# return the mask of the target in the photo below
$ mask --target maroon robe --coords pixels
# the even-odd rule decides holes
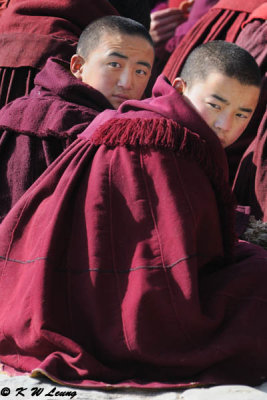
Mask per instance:
[[[33,86],[33,79],[39,69],[43,67],[48,57],[53,56],[69,61],[76,48],[78,39],[82,31],[89,23],[102,16],[118,14],[114,7],[106,0],[91,1],[85,0],[43,0],[39,1],[33,0],[6,0],[1,2],[0,35],[0,107],[18,97],[29,93]]]
[[[235,43],[242,29],[243,24],[250,18],[250,14],[258,7],[266,1],[264,0],[250,0],[242,2],[238,0],[220,0],[197,22],[184,38],[174,51],[163,71],[163,72],[171,82],[178,76],[185,61],[190,52],[197,46],[203,43],[214,40],[224,40]]]
[[[253,161],[256,166],[255,181],[254,189],[255,187],[255,193],[256,197],[261,209],[262,213],[262,220],[267,223],[267,110],[260,126],[257,138],[255,140],[255,148],[253,151]]]
[[[181,24],[176,28],[174,36],[166,42],[166,49],[170,54],[174,51],[188,31],[197,23],[204,14],[206,14],[211,7],[219,1],[217,0],[195,0],[190,11],[188,18],[185,22]]]
[[[43,374],[61,383],[87,387],[119,386],[166,387],[229,383],[257,384],[267,379],[267,290],[267,251],[247,243],[234,244],[232,220],[233,205],[227,179],[227,171],[225,155],[218,139],[201,118],[161,76],[157,82],[152,99],[126,102],[116,111],[106,111],[98,116],[88,128],[44,173],[30,188],[7,215],[0,227],[0,354],[3,370],[21,373]]]
[[[264,4],[251,15],[249,20],[240,35],[237,43],[252,53],[256,59],[263,73],[265,73],[265,78],[263,82],[260,105],[261,104],[260,115],[258,111],[253,118],[255,123],[254,125],[255,133],[258,129],[257,135],[244,154],[239,165],[233,185],[233,189],[239,204],[245,206],[250,206],[252,215],[267,222],[267,137],[266,126],[267,114],[266,110],[267,98],[267,49],[266,42],[267,28],[266,21],[264,25],[259,17],[259,15],[267,17],[267,4]],[[258,127],[260,120],[261,122],[259,128]],[[260,116],[264,114],[264,117]]]
[[[244,154],[240,163],[236,176],[233,187],[238,203],[241,205],[250,207],[250,213],[255,216],[256,219],[260,219],[267,223],[267,111],[265,114],[258,131],[257,135]]]
[[[151,91],[156,80],[158,76],[162,71],[166,64],[170,56],[185,35],[196,22],[209,10],[218,0],[195,0],[191,9],[187,20],[179,25],[177,27],[174,34],[167,42],[160,43],[155,47],[156,52],[156,56],[149,84],[146,90],[147,97],[151,95]],[[152,12],[169,7],[167,3],[159,3],[152,11]]]
[[[36,76],[35,87],[28,96],[16,99],[0,110],[0,180],[1,184],[0,199],[0,221],[28,188],[69,144],[84,130],[97,114],[107,108],[113,108],[103,95],[99,92],[78,80],[69,72],[69,64],[51,57],[47,62],[43,70]]]
[[[263,9],[265,0],[250,0],[246,1],[232,0],[220,0],[217,4],[210,9],[193,27],[183,39],[173,52],[162,72],[172,81],[178,76],[185,61],[190,52],[198,45],[214,40],[223,40],[236,43],[245,48],[255,57],[260,67],[262,66],[260,54],[260,49],[264,48],[263,53],[266,53],[266,39],[262,42],[262,35],[256,35],[252,36],[246,35],[247,39],[250,43],[250,48],[246,47],[246,42],[239,38],[242,33],[245,24],[251,21],[251,16],[254,15],[254,18],[260,19],[260,24],[264,23],[266,15]],[[254,117],[240,138],[226,150],[229,166],[230,178],[230,182],[232,182],[242,155],[254,138],[264,111],[262,110],[265,106],[263,98],[259,105]],[[254,12],[258,9],[258,12]]]

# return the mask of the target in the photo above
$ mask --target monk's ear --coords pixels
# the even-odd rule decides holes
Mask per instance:
[[[74,54],[71,58],[70,65],[70,69],[73,75],[78,79],[82,80],[82,72],[83,68],[84,60],[80,55],[76,54]]]
[[[182,78],[178,77],[173,81],[172,85],[177,91],[178,93],[183,94],[186,88],[186,83]]]

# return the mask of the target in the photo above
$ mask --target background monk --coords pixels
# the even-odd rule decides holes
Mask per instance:
[[[150,16],[150,8],[147,0],[128,0],[124,2],[116,0],[44,0],[40,1],[32,0],[3,0],[0,5],[0,90],[0,107],[14,99],[29,93],[33,86],[34,77],[44,65],[49,57],[58,57],[68,62],[75,51],[80,34],[88,24],[105,15],[119,15],[131,18],[145,25],[149,30]]]
[[[4,105],[16,98],[29,93],[34,85],[34,77],[44,65],[49,56],[58,57],[68,62],[75,51],[80,34],[90,22],[105,15],[109,15],[118,14],[115,8],[106,0],[93,1],[81,0],[42,0],[42,2],[37,2],[34,0],[12,0],[3,2],[0,18],[0,83],[0,106]]]
[[[180,74],[183,65],[188,55],[194,48],[202,43],[214,40],[224,40],[236,43],[243,47],[244,43],[249,42],[250,46],[249,50],[256,59],[262,71],[263,70],[262,59],[262,55],[266,50],[260,51],[263,42],[266,49],[266,40],[262,41],[263,36],[250,33],[245,40],[239,41],[239,36],[241,35],[246,24],[252,20],[257,20],[256,24],[264,24],[267,15],[266,4],[265,0],[251,0],[242,2],[238,0],[220,0],[193,26],[173,52],[163,71],[171,82]],[[260,101],[254,117],[241,138],[234,145],[229,147],[226,151],[229,166],[230,178],[230,182],[233,182],[236,171],[242,155],[249,145],[255,136],[260,122],[263,116],[265,106],[263,97]],[[266,65],[263,74],[264,75],[266,69]]]
[[[183,72],[188,86],[179,78],[173,86],[162,76],[157,79],[152,99],[126,101],[116,110],[106,110],[95,119],[81,136],[52,164],[15,205],[0,226],[0,353],[3,369],[30,373],[34,376],[44,374],[56,381],[73,385],[105,387],[106,384],[154,387],[230,383],[257,384],[267,379],[267,290],[267,251],[245,242],[235,245],[232,220],[234,208],[227,179],[227,164],[223,148],[216,134],[223,142],[228,140],[214,131],[210,111],[218,110],[219,120],[226,114],[228,122],[232,117],[239,128],[250,119],[257,103],[260,83],[257,64],[246,51],[233,44],[221,42],[211,42],[202,46],[197,55],[201,62]],[[197,102],[200,85],[209,100]],[[202,118],[197,111],[206,103]],[[236,100],[236,91],[242,100]]]
[[[258,220],[262,220],[263,222],[267,222],[267,113],[266,111],[264,117],[258,130],[258,134],[242,157],[233,186],[235,194],[240,205],[249,207],[250,214],[254,216]]]
[[[94,22],[85,29],[79,40],[76,54],[72,56],[70,64],[58,59],[50,58],[42,71],[36,76],[35,87],[28,96],[16,99],[0,110],[0,156],[1,160],[0,173],[1,188],[0,195],[0,221],[31,184],[36,180],[52,161],[82,132],[98,113],[107,108],[117,108],[124,100],[141,98],[150,76],[154,57],[153,42],[147,30],[139,23],[130,19],[118,16],[108,16]]]
[[[190,29],[218,0],[194,0],[180,1],[160,2],[153,8],[151,14],[150,33],[154,41],[156,52],[156,63],[157,71],[154,72],[161,73],[168,59],[180,42],[184,36]],[[177,3],[175,8],[175,3]]]
[[[250,19],[239,36],[238,41],[242,47],[246,48],[256,59],[264,76],[262,88],[261,103],[264,116],[262,119],[258,114],[253,120],[258,123],[254,125],[255,133],[257,130],[257,126],[259,126],[257,135],[244,154],[240,163],[234,182],[233,189],[239,204],[245,206],[249,206],[251,214],[258,220],[267,221],[267,135],[266,128],[267,114],[266,110],[267,98],[267,48],[266,44],[267,24],[262,22],[259,16],[264,14],[267,19],[267,3],[264,4],[250,16]]]

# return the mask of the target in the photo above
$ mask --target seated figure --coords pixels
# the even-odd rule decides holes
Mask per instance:
[[[195,23],[175,49],[172,54],[162,72],[172,81],[180,74],[182,66],[190,53],[196,46],[209,41],[222,40],[235,43],[249,51],[252,56],[256,59],[264,74],[266,69],[266,63],[263,56],[266,51],[266,36],[259,31],[255,32],[255,24],[262,26],[263,31],[266,24],[267,8],[267,4],[265,0],[251,0],[247,1],[231,0],[219,0],[206,14]],[[248,126],[241,138],[226,150],[229,168],[229,178],[232,185],[240,160],[243,154],[256,135],[257,130],[263,117],[266,103],[263,95],[259,102],[255,115]],[[247,24],[252,25],[245,37],[243,36],[244,30],[247,30]],[[251,43],[248,48],[247,43]]]
[[[108,108],[116,108],[124,101],[128,99],[138,99],[142,97],[151,73],[154,56],[153,42],[149,34],[141,24],[130,19],[118,16],[106,16],[90,24],[81,34],[77,47],[77,53],[71,57],[70,64],[55,58],[49,58],[43,70],[35,77],[35,86],[28,96],[21,97],[8,104],[0,110],[0,156],[1,160],[0,173],[0,222],[13,205],[50,164],[60,155],[62,151],[76,139],[78,134],[82,132],[95,117],[98,113]]]
[[[236,241],[233,222],[234,205],[228,180],[227,164],[223,146],[236,139],[249,122],[256,107],[260,91],[260,76],[257,64],[250,54],[234,44],[217,41],[202,45],[188,58],[188,66],[174,82],[173,86],[161,75],[155,85],[152,99],[124,101],[117,110],[107,110],[100,114],[74,143],[66,149],[21,198],[5,218],[0,228],[0,356],[3,370],[14,374],[27,373],[34,377],[42,374],[59,383],[88,387],[124,386],[143,387],[176,387],[206,384],[258,384],[267,379],[267,290],[267,251],[249,243]]]

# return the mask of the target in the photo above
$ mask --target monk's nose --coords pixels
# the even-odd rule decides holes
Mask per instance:
[[[221,131],[224,132],[227,132],[231,130],[233,122],[233,118],[231,114],[224,112],[226,113],[221,113],[217,118],[214,123],[214,127],[217,133]]]
[[[128,69],[124,69],[120,75],[118,83],[118,86],[124,87],[123,88],[128,90],[132,88],[133,84],[133,79],[132,72]]]

